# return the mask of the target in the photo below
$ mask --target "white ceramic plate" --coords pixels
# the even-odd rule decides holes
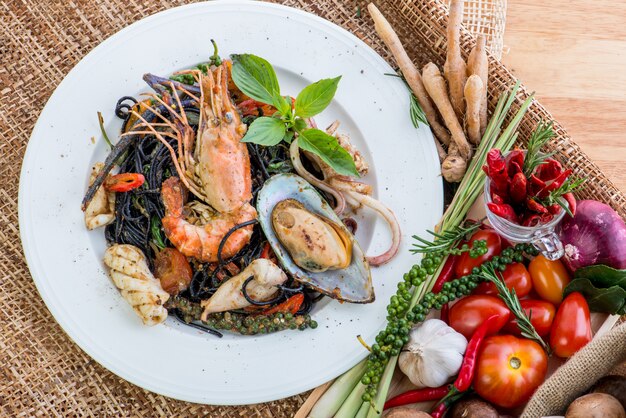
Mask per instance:
[[[19,200],[20,229],[26,257],[38,290],[52,314],[71,338],[94,359],[119,376],[150,391],[186,401],[214,404],[245,404],[274,400],[306,391],[343,373],[367,354],[355,338],[359,333],[370,343],[385,321],[385,306],[403,273],[417,260],[408,252],[412,234],[422,234],[436,222],[442,211],[442,188],[438,170],[438,160],[428,128],[414,129],[408,115],[408,93],[401,80],[383,75],[393,70],[380,56],[350,33],[318,17],[294,9],[266,3],[242,1],[227,1],[196,4],[168,10],[140,21],[120,31],[89,53],[66,77],[48,101],[36,125],[29,142],[21,174]],[[336,118],[342,121],[341,130],[349,134],[371,164],[371,173],[364,179],[374,185],[378,197],[396,212],[404,234],[399,255],[386,266],[372,269],[377,302],[366,305],[340,304],[332,300],[318,305],[312,315],[319,325],[316,330],[290,331],[256,337],[226,336],[220,340],[169,320],[163,325],[145,328],[109,280],[101,262],[105,246],[103,230],[86,231],[80,206],[92,162],[105,159],[106,150],[99,133],[96,112],[103,110],[109,132],[118,132],[121,122],[112,114],[117,98],[148,90],[140,79],[145,71],[163,75],[206,61],[211,53],[210,38],[217,39],[222,54],[250,52],[268,59],[276,67],[283,94],[295,95],[304,85],[322,78],[343,75],[335,100],[317,120],[322,127]],[[361,220],[358,238],[368,254],[385,250],[389,239],[386,224],[371,217]]]

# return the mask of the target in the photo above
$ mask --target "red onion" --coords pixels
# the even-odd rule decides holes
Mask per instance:
[[[626,225],[619,215],[610,207],[603,203],[591,200],[579,201],[574,218],[566,216],[561,224],[559,234],[565,250],[565,255],[562,260],[568,268],[572,272],[582,267],[599,264],[603,264],[618,269],[626,269]]]

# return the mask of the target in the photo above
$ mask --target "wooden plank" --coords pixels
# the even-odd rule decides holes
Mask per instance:
[[[623,166],[626,159],[626,76],[626,4],[607,0],[598,0],[591,2],[556,0],[547,2],[542,0],[508,0],[507,21],[504,42],[509,51],[502,60],[524,83],[530,90],[535,90],[538,98],[566,128],[572,137],[622,191],[626,191],[626,171]]]

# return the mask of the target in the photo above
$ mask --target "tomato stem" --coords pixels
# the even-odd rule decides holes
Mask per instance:
[[[520,368],[521,366],[521,361],[520,359],[516,357],[512,357],[509,362],[510,366],[514,369],[516,370]]]

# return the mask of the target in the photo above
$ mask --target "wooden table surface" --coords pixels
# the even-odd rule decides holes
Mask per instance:
[[[502,60],[540,100],[582,148],[600,167],[603,171],[622,191],[626,191],[626,3],[604,0],[587,1],[577,0],[508,0],[506,28],[504,40],[505,50]]]

